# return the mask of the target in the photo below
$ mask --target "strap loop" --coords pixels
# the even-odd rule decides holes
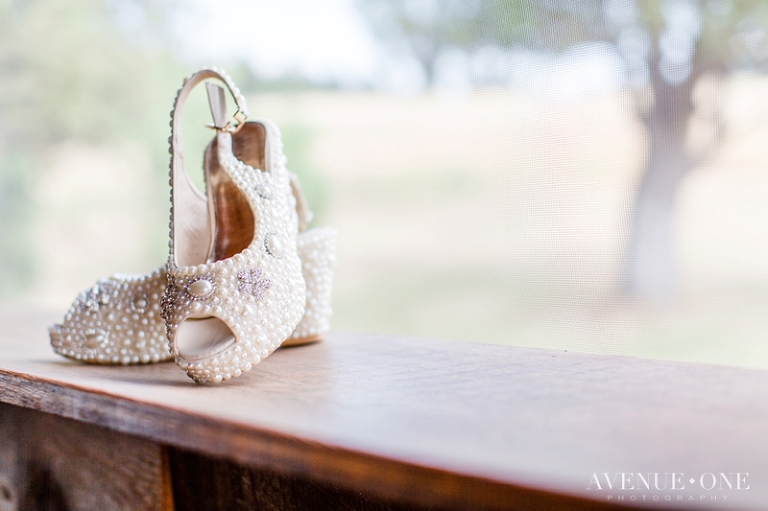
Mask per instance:
[[[222,82],[229,91],[235,101],[238,109],[233,116],[235,123],[231,120],[225,123],[221,119],[217,119],[217,113],[213,112],[214,120],[213,128],[219,130],[235,133],[239,130],[249,115],[245,99],[241,92],[234,84],[229,76],[223,70],[213,67],[209,69],[203,69],[186,78],[182,87],[178,93],[176,103],[172,114],[175,133],[180,127],[180,112],[183,108],[189,93],[194,87],[203,81],[210,78],[216,79]],[[211,91],[209,87],[209,99]]]
[[[205,80],[211,78],[219,80],[225,85],[236,102],[238,110],[234,116],[235,124],[231,120],[227,121],[225,111],[219,108],[224,101],[223,92],[218,95],[216,111],[212,111],[219,138],[229,138],[231,152],[231,135],[240,129],[248,115],[245,99],[226,73],[216,68],[212,68],[199,71],[186,78],[182,87],[178,92],[171,115],[171,136],[169,140],[171,153],[170,176],[172,206],[171,211],[171,248],[168,268],[172,270],[179,265],[188,266],[193,261],[206,260],[214,240],[206,197],[197,189],[190,179],[185,168],[181,117],[189,94],[194,87]]]

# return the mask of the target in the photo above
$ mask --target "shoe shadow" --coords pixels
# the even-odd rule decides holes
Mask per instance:
[[[93,389],[99,380],[145,386],[159,386],[185,388],[234,388],[261,386],[268,384],[271,388],[290,389],[300,385],[302,374],[310,372],[312,367],[328,365],[325,343],[314,342],[301,345],[280,347],[269,357],[257,365],[250,372],[215,385],[197,384],[184,373],[172,360],[158,363],[129,365],[89,364],[67,359],[56,360],[46,359],[35,359],[28,362],[58,369],[53,378],[64,376],[67,383],[84,384]],[[322,387],[323,378],[314,376],[311,383],[313,388]],[[315,355],[305,360],[306,356],[311,354]],[[83,381],[75,381],[81,377]],[[286,365],[293,369],[287,370]]]

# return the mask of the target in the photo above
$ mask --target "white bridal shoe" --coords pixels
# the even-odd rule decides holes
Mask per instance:
[[[241,374],[280,345],[300,344],[319,339],[329,328],[331,294],[336,232],[330,228],[313,228],[296,236],[298,222],[302,231],[310,215],[296,180],[291,180],[284,166],[278,129],[270,123],[244,123],[244,102],[229,80],[211,69],[192,76],[179,93],[173,117],[172,160],[173,199],[171,271],[169,276],[164,267],[144,277],[118,275],[102,280],[75,300],[62,325],[51,327],[51,340],[55,350],[65,356],[90,363],[123,364],[159,362],[174,357],[196,382],[216,382]],[[213,77],[222,79],[238,100],[237,126],[225,121],[223,89],[207,84],[218,134],[206,151],[205,164],[208,200],[191,185],[183,168],[178,118],[189,91],[202,80]],[[169,351],[159,305],[169,280],[163,303],[172,355]],[[296,276],[297,255],[300,260],[301,279]],[[297,314],[301,319],[294,329]]]

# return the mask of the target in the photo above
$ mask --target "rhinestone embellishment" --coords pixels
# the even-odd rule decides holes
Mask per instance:
[[[136,295],[133,299],[131,303],[132,308],[137,312],[142,313],[146,312],[149,303],[147,295],[145,293],[141,293]]]
[[[89,290],[87,292],[84,298],[80,303],[81,308],[87,313],[98,313],[102,306],[108,305],[110,300],[110,295],[112,291],[111,287],[107,285],[102,285],[96,284]]]
[[[136,276],[119,274],[103,279],[76,298],[61,324],[50,327],[51,344],[57,353],[79,361],[102,364],[133,364],[159,362],[170,358],[166,341],[164,324],[160,315],[160,298],[168,280],[165,268],[161,267],[148,275]]]
[[[271,287],[272,283],[270,279],[264,277],[264,272],[260,269],[251,269],[253,270],[238,272],[239,288],[240,292],[244,294],[251,295],[258,300],[262,300],[265,295],[265,291]]]
[[[263,199],[267,200],[271,199],[273,194],[271,188],[267,184],[263,183],[257,183],[253,188],[257,195]]]

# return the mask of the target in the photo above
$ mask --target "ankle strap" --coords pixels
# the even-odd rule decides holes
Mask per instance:
[[[190,92],[195,87],[206,79],[217,79],[225,85],[234,99],[238,108],[237,112],[232,116],[237,122],[237,124],[233,124],[231,119],[224,124],[223,112],[212,111],[214,118],[214,123],[211,127],[232,133],[236,133],[247,119],[248,115],[248,111],[245,99],[241,92],[234,84],[229,76],[223,70],[213,67],[209,69],[203,69],[191,75],[185,79],[182,88],[178,91],[173,110],[171,113],[172,119],[172,130],[174,135],[180,133],[182,112]]]
[[[225,85],[234,99],[238,108],[233,117],[238,123],[233,125],[232,120],[226,120],[226,103],[222,92],[215,102],[210,103],[215,122],[211,127],[220,131],[231,133],[236,133],[246,121],[248,115],[248,111],[244,96],[234,84],[229,76],[222,70],[213,67],[209,69],[203,69],[185,78],[183,85],[178,91],[171,114],[171,135],[169,139],[171,156],[171,187],[183,177],[188,180],[184,166],[184,149],[182,139],[181,119],[184,107],[191,91],[206,79],[217,79]],[[213,90],[209,87],[209,98]],[[225,104],[222,111],[221,103]]]
[[[174,269],[177,264],[177,255],[176,245],[181,240],[181,245],[191,252],[184,256],[191,260],[204,260],[210,252],[210,245],[213,241],[211,223],[206,220],[209,214],[206,198],[192,183],[186,171],[184,163],[184,150],[182,140],[181,119],[184,107],[191,90],[206,79],[215,79],[223,83],[235,100],[238,109],[234,117],[236,124],[231,120],[222,119],[226,116],[220,111],[214,111],[214,127],[222,137],[229,137],[240,129],[248,115],[245,99],[226,73],[216,68],[201,70],[186,78],[182,87],[177,94],[171,114],[171,135],[169,139],[171,156],[170,171],[171,198],[170,249],[169,268]],[[217,99],[218,106],[224,100],[222,91],[221,98]],[[178,228],[178,240],[176,233]]]

